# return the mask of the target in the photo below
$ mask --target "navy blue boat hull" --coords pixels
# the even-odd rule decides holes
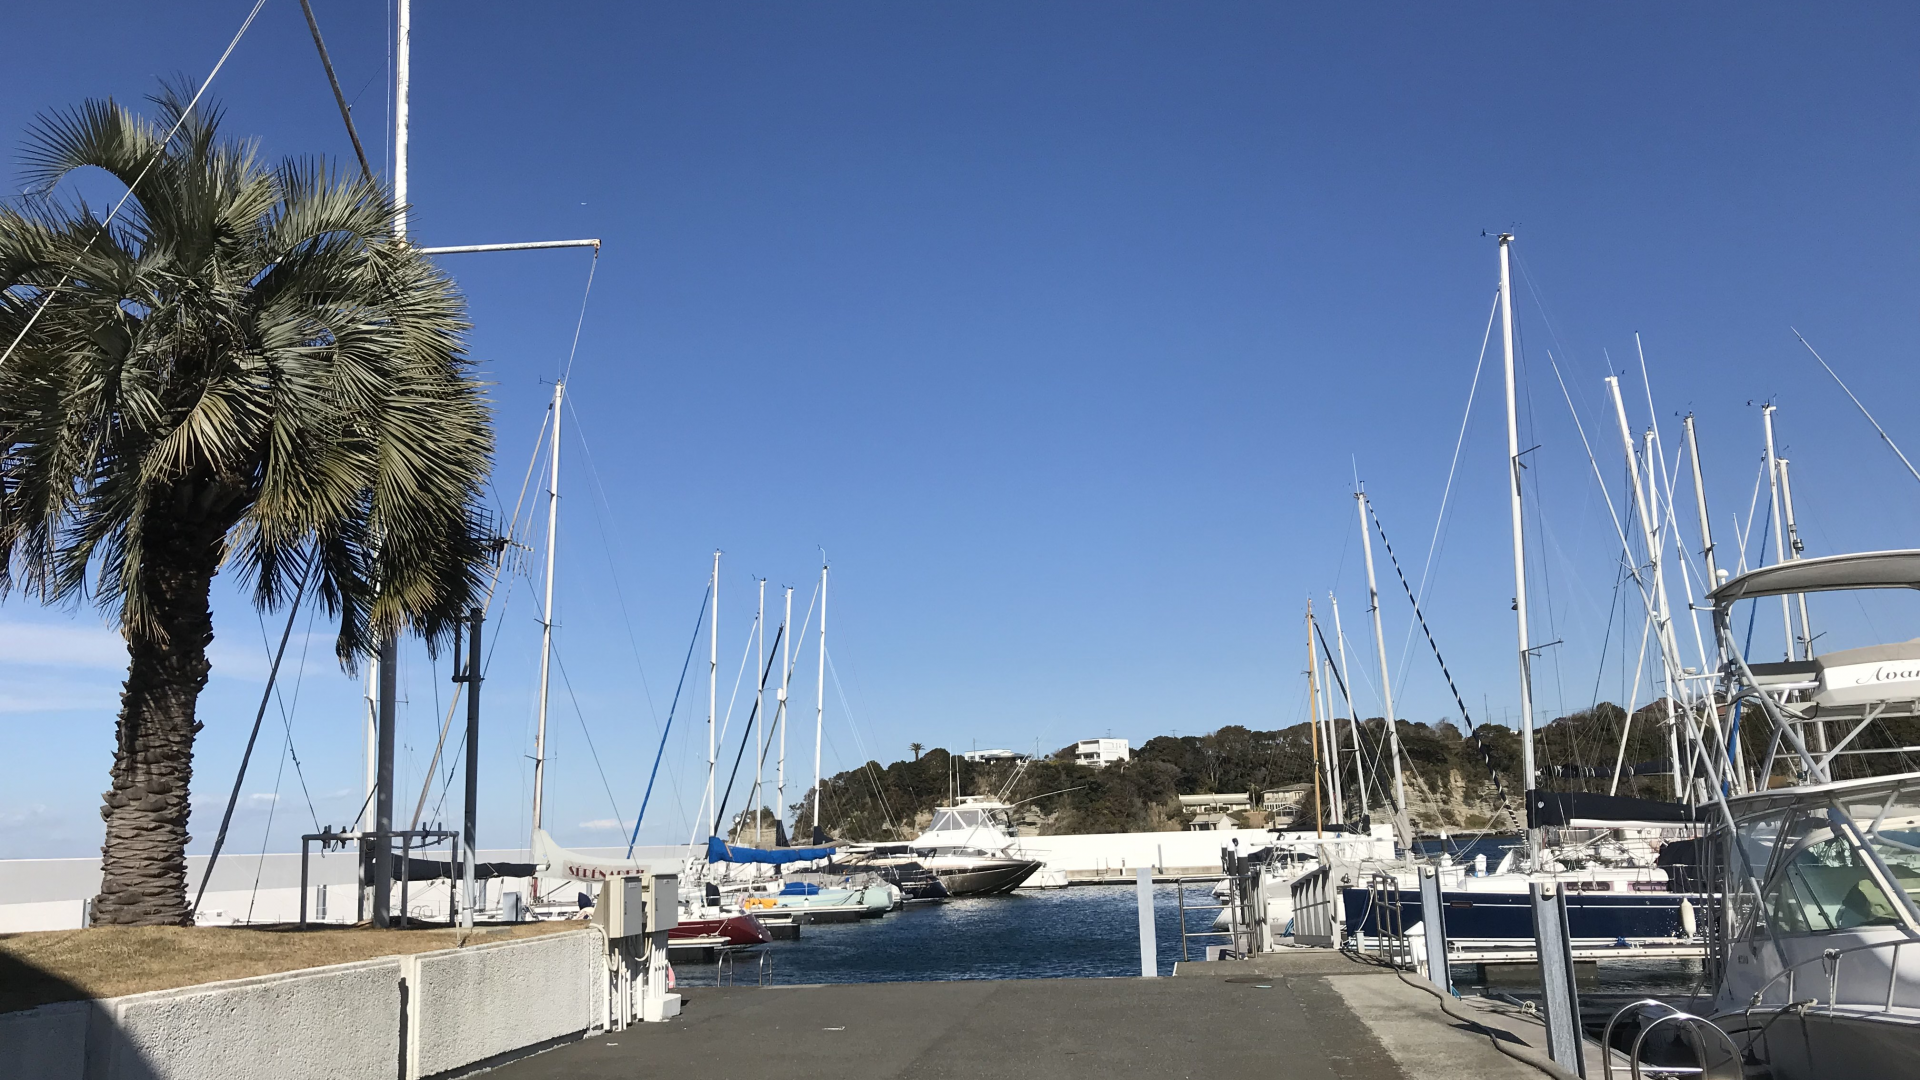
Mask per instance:
[[[1696,911],[1703,914],[1712,908],[1702,894],[1636,893],[1621,894],[1568,892],[1567,901],[1570,936],[1577,942],[1610,944],[1622,939],[1632,942],[1685,940],[1680,911],[1681,900],[1690,898]],[[1446,935],[1452,941],[1510,941],[1531,945],[1535,936],[1529,897],[1524,894],[1444,891]],[[1381,937],[1383,927],[1394,929],[1396,918],[1365,888],[1346,888],[1341,891],[1348,933]],[[1404,929],[1410,930],[1422,921],[1422,904],[1418,891],[1401,890],[1394,893]]]

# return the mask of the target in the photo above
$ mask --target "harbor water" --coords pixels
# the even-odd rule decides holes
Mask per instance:
[[[769,980],[779,985],[985,979],[1134,977],[1140,975],[1137,900],[1134,885],[1104,884],[1045,890],[1021,890],[1011,895],[953,899],[940,904],[914,905],[874,920],[802,926],[799,940],[776,941],[760,948],[764,961],[750,953],[732,958],[730,972],[716,964],[675,958],[676,977],[688,986],[758,982],[764,962]],[[1230,938],[1211,930],[1220,905],[1211,895],[1211,883],[1153,886],[1158,973],[1166,977],[1183,957],[1180,890],[1184,888],[1188,933],[1184,959],[1204,960],[1206,946],[1227,944]],[[1624,993],[1684,996],[1696,985],[1699,962],[1687,960],[1613,961],[1591,971],[1582,990],[1608,998]],[[1537,988],[1506,979],[1484,980],[1475,964],[1454,965],[1454,984],[1463,989],[1515,992],[1520,997],[1537,997]]]
[[[940,904],[912,905],[879,918],[854,923],[805,925],[797,941],[776,941],[763,947],[774,983],[784,984],[1030,978],[1131,977],[1140,975],[1139,927],[1136,888],[1132,883],[1018,891],[1012,895],[952,899]],[[1179,886],[1163,883],[1153,887],[1159,975],[1169,975],[1182,956]],[[1210,895],[1211,884],[1184,885],[1189,934],[1209,933],[1220,906]],[[674,960],[677,979],[691,986],[726,978],[716,965]],[[732,960],[734,983],[756,981],[759,961],[745,955]],[[1228,944],[1224,935],[1190,937],[1186,946],[1191,959],[1204,959],[1206,944]]]

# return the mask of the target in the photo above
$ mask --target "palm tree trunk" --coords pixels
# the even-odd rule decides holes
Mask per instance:
[[[213,638],[209,602],[210,583],[218,567],[224,530],[201,521],[179,520],[162,511],[147,516],[145,564],[157,631],[127,628],[130,665],[122,696],[110,790],[104,794],[105,841],[102,850],[102,886],[93,908],[93,925],[192,925],[186,897],[186,854],[193,741],[200,727],[195,717],[197,699],[211,671],[206,651]]]

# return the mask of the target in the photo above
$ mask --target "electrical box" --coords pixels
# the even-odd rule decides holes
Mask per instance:
[[[647,905],[645,930],[650,933],[671,930],[677,927],[679,902],[678,876],[673,874],[657,874],[650,877],[652,902]]]
[[[609,938],[616,940],[640,935],[645,932],[645,891],[646,879],[638,876],[607,878],[601,882],[599,898],[595,906],[594,921],[605,928]]]

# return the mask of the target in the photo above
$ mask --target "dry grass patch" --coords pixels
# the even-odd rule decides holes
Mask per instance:
[[[463,930],[453,929],[378,930],[360,927],[315,927],[305,930],[289,927],[106,927],[0,935],[0,1013],[63,1001],[113,997],[230,979],[582,929],[587,924],[577,921],[550,921]]]

